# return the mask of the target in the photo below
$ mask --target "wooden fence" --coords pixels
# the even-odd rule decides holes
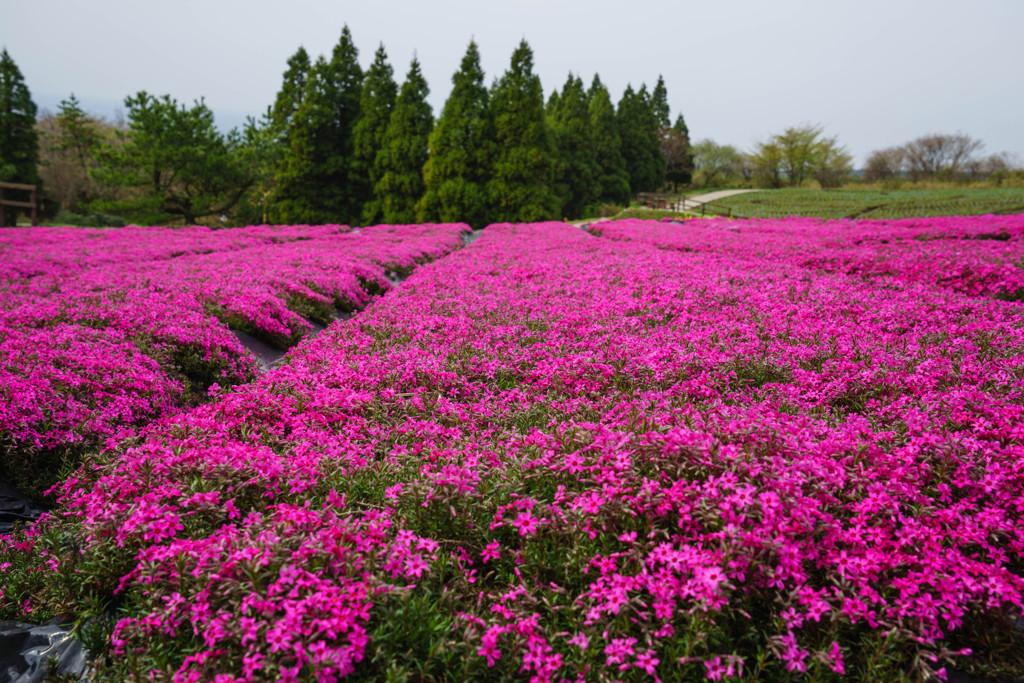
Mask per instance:
[[[37,185],[0,182],[0,227],[6,224],[4,206],[19,208],[31,209],[31,222],[34,226],[38,221],[38,207],[36,199]],[[31,200],[27,202],[4,199],[4,189],[20,191],[29,191]]]

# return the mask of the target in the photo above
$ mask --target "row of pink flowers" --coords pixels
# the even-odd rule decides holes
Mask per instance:
[[[197,383],[235,383],[253,378],[256,364],[227,326],[248,330],[288,345],[311,330],[310,323],[288,307],[318,309],[327,318],[337,305],[350,310],[363,307],[374,292],[389,290],[388,272],[410,269],[459,247],[459,235],[468,229],[460,225],[420,226],[380,226],[350,232],[345,226],[262,226],[231,230],[144,228],[94,230],[51,228],[0,231],[5,257],[0,278],[0,414],[10,443],[29,448],[52,448],[97,443],[123,426],[151,419],[181,405],[186,382]]]

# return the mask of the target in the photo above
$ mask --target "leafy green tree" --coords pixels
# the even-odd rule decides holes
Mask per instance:
[[[720,182],[726,183],[742,174],[742,155],[736,148],[730,145],[720,145],[709,139],[704,139],[692,146],[691,151],[694,167],[696,172],[694,182],[706,188]]]
[[[488,189],[495,206],[495,219],[504,222],[522,222],[549,219],[557,215],[559,202],[552,190],[553,152],[545,120],[545,106],[540,79],[533,72],[533,53],[526,41],[522,40],[512,55],[510,67],[495,84],[492,90],[491,103],[495,127],[496,159]]]
[[[431,107],[425,100],[430,91],[421,71],[419,61],[414,58],[405,81],[402,86],[390,118],[383,141],[381,152],[377,157],[376,170],[379,179],[375,187],[375,194],[382,208],[384,222],[392,224],[413,223],[416,219],[416,204],[423,196],[426,189],[423,179],[423,169],[428,157],[428,141],[433,128],[433,119]]]
[[[758,143],[749,157],[753,167],[756,182],[767,187],[779,187],[785,184],[798,187],[815,177],[823,187],[836,187],[849,175],[851,158],[835,137],[823,137],[821,126],[805,125],[787,128],[783,133],[773,135],[766,141]]]
[[[360,117],[354,128],[354,157],[353,162],[356,172],[367,177],[373,189],[379,184],[382,165],[377,160],[385,153],[385,138],[398,93],[398,87],[394,80],[393,71],[388,61],[384,46],[380,44],[371,67],[366,71],[360,98]],[[379,222],[383,215],[383,208],[379,197],[374,190],[363,207],[361,216],[363,224],[367,225]]]
[[[751,167],[754,182],[758,187],[773,188],[781,188],[787,179],[783,170],[784,160],[784,154],[780,145],[770,140],[758,143],[753,151],[747,155],[747,160]]]
[[[39,184],[37,164],[39,156],[38,134],[35,128],[37,108],[31,98],[30,92],[17,65],[4,47],[0,55],[0,181],[30,184]],[[16,212],[8,208],[5,212],[5,223],[16,225]]]
[[[490,96],[485,84],[478,48],[475,42],[470,42],[459,69],[452,77],[453,87],[428,142],[429,157],[423,169],[426,192],[417,206],[417,219],[423,221],[464,222],[475,227],[483,227],[491,221],[492,211],[487,191],[487,184],[490,177],[494,145],[493,122],[489,106]]]
[[[595,203],[598,198],[597,180],[601,171],[595,151],[593,129],[590,123],[587,95],[582,80],[577,76],[570,74],[559,96],[553,94],[549,104],[548,117],[556,154],[554,188],[562,203],[561,215],[574,218],[582,216],[585,209]]]
[[[634,92],[631,86],[628,86],[618,106],[617,120],[622,152],[628,174],[631,193],[656,191],[663,181],[665,172],[665,161],[661,153],[658,116],[644,85],[638,92]]]
[[[288,147],[276,178],[277,188],[273,214],[276,220],[291,223],[357,223],[370,190],[366,176],[359,176],[354,163],[354,127],[359,115],[363,75],[358,62],[358,51],[346,26],[329,60],[319,57],[310,70],[301,101],[293,117],[287,133]]]
[[[253,180],[239,157],[240,141],[236,132],[226,137],[216,130],[212,113],[201,99],[188,109],[167,95],[157,98],[141,90],[136,96],[125,98],[129,124],[127,131],[119,131],[117,143],[105,145],[99,156],[100,166],[92,172],[98,182],[130,189],[132,198],[104,204],[103,208],[149,223],[162,223],[181,218],[187,224],[196,224],[200,218],[227,213],[235,206]]]
[[[587,95],[589,120],[595,157],[598,165],[598,175],[595,182],[596,201],[624,205],[628,204],[630,196],[629,177],[622,154],[615,109],[611,101],[610,94],[596,74]]]

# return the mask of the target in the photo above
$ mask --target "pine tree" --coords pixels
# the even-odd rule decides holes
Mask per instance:
[[[57,124],[60,136],[54,149],[66,152],[73,158],[83,175],[87,174],[89,168],[92,164],[93,153],[101,141],[101,136],[94,119],[86,114],[73,92],[69,99],[61,101],[58,107]]]
[[[628,86],[618,106],[617,117],[618,129],[621,141],[622,155],[626,163],[631,193],[650,192],[659,189],[664,177],[665,163],[661,154],[658,121],[645,85],[636,93]]]
[[[562,203],[561,214],[566,217],[576,218],[582,216],[585,208],[594,203],[598,197],[597,181],[601,170],[595,153],[593,129],[591,125],[586,91],[580,78],[570,74],[560,95],[553,94],[549,102],[549,122],[556,153],[554,189]]]
[[[670,127],[670,110],[667,99],[667,91],[663,77],[659,75],[657,83],[651,95],[651,105],[659,127],[664,128]]]
[[[596,74],[587,96],[589,118],[593,142],[593,148],[598,166],[598,174],[595,184],[596,201],[624,205],[628,204],[630,196],[629,177],[622,154],[615,109],[607,90]]]
[[[426,193],[417,206],[417,216],[420,221],[464,222],[480,229],[490,223],[492,212],[486,189],[491,171],[493,144],[493,123],[489,106],[489,94],[484,82],[477,45],[471,41],[459,68],[452,78],[453,87],[429,140],[429,157],[423,169]]]
[[[381,152],[377,157],[376,172],[380,178],[375,187],[375,194],[382,208],[384,222],[392,224],[413,223],[416,219],[416,204],[423,197],[426,188],[423,179],[423,169],[428,157],[428,141],[433,128],[433,118],[430,105],[425,101],[430,90],[422,74],[418,60],[414,57],[408,74],[395,103],[385,135]]]
[[[491,103],[495,126],[496,160],[488,187],[490,196],[495,205],[496,220],[506,222],[535,221],[553,218],[557,215],[559,202],[552,190],[553,152],[546,125],[543,93],[539,77],[533,73],[533,55],[529,46],[524,39],[513,53],[510,67],[495,84],[492,90]]]
[[[129,126],[127,132],[119,131],[117,143],[104,145],[99,155],[100,165],[91,173],[100,183],[128,188],[127,198],[115,201],[99,202],[97,206],[128,216],[145,224],[159,224],[179,219],[192,226],[204,217],[218,216],[232,209],[252,183],[252,178],[240,156],[237,131],[226,137],[215,128],[213,112],[200,99],[191,107],[181,106],[167,94],[157,98],[141,90],[136,96],[126,98]]]
[[[370,189],[366,177],[359,177],[353,166],[353,129],[358,118],[363,76],[358,61],[358,52],[346,25],[329,61],[320,56],[310,70],[301,101],[293,117],[287,133],[288,145],[277,179],[278,189],[273,215],[278,220],[294,223],[357,223]]]
[[[5,48],[0,53],[0,181],[28,184],[39,184],[37,165],[39,156],[38,135],[35,128],[37,108],[33,101],[29,90],[18,67]],[[16,211],[9,209],[4,212],[6,221],[10,225],[16,225]]]

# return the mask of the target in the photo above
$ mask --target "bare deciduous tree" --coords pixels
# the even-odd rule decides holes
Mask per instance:
[[[908,143],[903,147],[907,171],[913,181],[941,178],[955,178],[961,174],[975,153],[981,150],[984,146],[982,142],[960,133],[954,135],[940,134],[931,134],[920,137]]]
[[[867,159],[863,172],[863,177],[866,182],[884,182],[900,176],[905,171],[904,164],[905,152],[903,147],[891,147],[874,151]]]

